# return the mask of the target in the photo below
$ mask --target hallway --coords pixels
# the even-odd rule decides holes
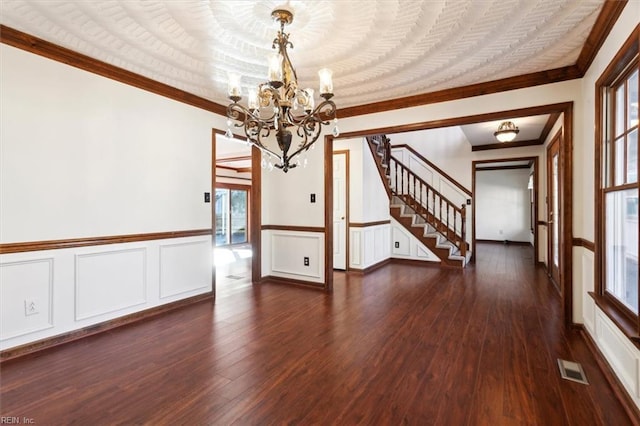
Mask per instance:
[[[36,424],[283,424],[322,424],[505,425],[631,425],[578,331],[563,331],[559,298],[542,269],[533,267],[531,247],[478,244],[478,262],[464,271],[392,264],[364,276],[351,273],[335,273],[334,294],[291,286],[268,284],[244,287],[237,291],[219,293],[215,302],[208,301],[28,357],[2,363],[1,415],[33,418]],[[559,379],[557,358],[583,363],[589,386]]]

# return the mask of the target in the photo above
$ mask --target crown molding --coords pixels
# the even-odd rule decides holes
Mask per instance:
[[[54,60],[132,86],[196,107],[218,114],[226,116],[226,107],[211,101],[159,82],[132,72],[92,58],[88,56],[14,29],[0,24],[0,42],[28,52]]]

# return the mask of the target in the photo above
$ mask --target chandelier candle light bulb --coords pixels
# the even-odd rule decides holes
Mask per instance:
[[[259,109],[258,92],[257,88],[253,87],[252,87],[248,89],[248,108],[253,111],[257,110]]]
[[[321,95],[326,94],[333,94],[332,71],[327,68],[323,68],[318,71],[320,82],[319,92]]]
[[[229,97],[241,97],[241,76],[236,73],[228,73],[228,93]]]
[[[287,47],[293,48],[288,34],[284,32],[284,26],[293,22],[293,12],[284,8],[277,8],[272,13],[272,18],[280,24],[280,28],[273,42],[273,47],[278,52],[268,57],[268,81],[255,88],[249,89],[248,108],[240,104],[241,99],[240,77],[233,74],[229,75],[228,95],[232,102],[227,108],[227,117],[237,123],[233,126],[243,128],[248,143],[269,155],[267,166],[269,170],[276,167],[286,172],[300,164],[300,155],[303,155],[303,167],[307,164],[306,152],[315,147],[314,143],[319,139],[322,128],[334,121],[332,133],[336,138],[339,134],[337,126],[336,105],[331,99],[333,95],[332,71],[326,68],[321,69],[318,74],[320,79],[319,92],[322,101],[316,106],[313,89],[299,89],[296,73],[287,53]],[[273,131],[279,151],[267,143]],[[271,161],[271,155],[280,162],[273,165]],[[232,135],[229,125],[226,135]],[[302,107],[305,113],[301,113],[298,107]]]
[[[279,54],[274,54],[269,56],[268,61],[268,78],[271,83],[277,82],[281,82],[283,74],[281,65],[282,61],[282,56]]]
[[[314,89],[308,88],[304,91],[307,93],[308,99],[304,109],[305,109],[305,111],[309,112],[313,110],[315,106],[314,93]]]

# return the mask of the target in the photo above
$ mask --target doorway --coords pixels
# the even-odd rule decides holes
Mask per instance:
[[[562,284],[560,280],[560,266],[561,262],[560,249],[560,236],[562,231],[560,217],[560,163],[560,156],[561,134],[559,131],[553,138],[547,149],[547,201],[546,205],[547,211],[548,237],[547,251],[548,267],[548,272],[551,279],[558,290],[562,293]]]
[[[515,158],[473,161],[472,165],[473,219],[473,254],[477,255],[476,241],[506,244],[521,244],[533,246],[533,263],[538,264],[538,208],[538,156]]]
[[[252,284],[256,251],[256,245],[260,245],[259,236],[256,238],[256,216],[253,211],[259,210],[260,196],[255,196],[256,192],[255,184],[260,185],[260,179],[253,178],[255,174],[259,175],[261,170],[258,163],[257,174],[252,149],[234,139],[229,139],[223,136],[223,132],[214,129],[212,133],[212,156],[211,201],[213,265],[213,290],[216,298],[236,291]]]
[[[349,161],[349,150],[333,151],[333,269],[342,270],[347,270],[348,236],[348,198]]]

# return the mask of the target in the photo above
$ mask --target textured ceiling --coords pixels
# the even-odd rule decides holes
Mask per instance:
[[[317,69],[327,66],[333,70],[335,99],[339,108],[365,104],[573,65],[576,60],[605,0],[363,0],[320,0],[316,1],[289,1],[295,15],[292,24],[286,28],[294,48],[289,52],[302,87],[317,87]],[[205,0],[195,1],[57,1],[53,0],[25,1],[1,0],[0,23],[223,105],[227,104],[226,91],[227,72],[233,71],[243,75],[243,86],[256,85],[266,79],[266,62],[277,27],[270,17],[271,10],[283,3],[278,1]]]

